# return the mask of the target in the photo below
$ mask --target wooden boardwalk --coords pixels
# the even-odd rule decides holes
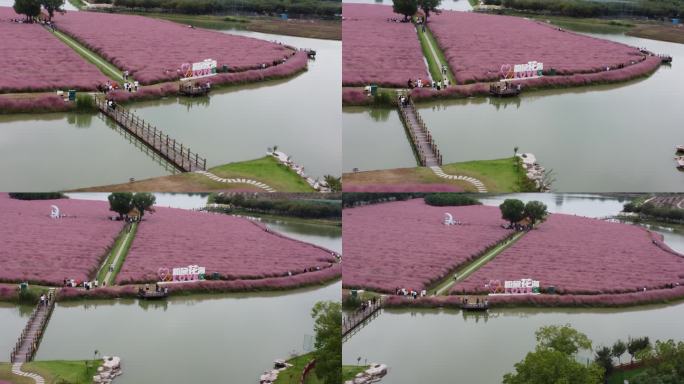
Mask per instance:
[[[368,322],[379,315],[380,311],[383,307],[383,302],[382,298],[378,298],[375,302],[368,305],[365,309],[357,311],[350,315],[343,318],[342,331],[342,335],[343,339],[349,337],[355,333],[355,331],[359,329]]]
[[[419,114],[412,100],[408,100],[406,103],[398,102],[398,106],[401,118],[407,132],[411,140],[421,166],[429,167],[442,165],[442,157],[433,137]]]
[[[193,152],[187,147],[171,138],[160,130],[141,119],[120,105],[115,105],[114,109],[107,106],[107,101],[101,97],[95,97],[96,105],[101,112],[111,118],[120,126],[126,130],[147,146],[152,149],[178,169],[184,172],[193,172],[199,170],[206,171],[206,159]]]
[[[55,304],[55,289],[51,288],[49,292],[47,305],[39,303],[33,311],[13,350],[10,355],[10,362],[15,363],[24,363],[32,360],[37,350],[54,308]]]

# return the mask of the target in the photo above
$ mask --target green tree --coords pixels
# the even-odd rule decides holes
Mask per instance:
[[[441,4],[441,0],[418,0],[418,5],[420,9],[424,12],[425,16],[425,22],[427,22],[430,14],[431,13],[439,14],[440,12],[438,8]]]
[[[13,8],[17,14],[22,14],[26,16],[27,20],[32,20],[40,15],[41,9],[41,5],[40,0],[15,0]]]
[[[627,347],[626,343],[621,340],[617,340],[613,345],[611,351],[612,356],[617,359],[619,364],[621,363],[621,356],[627,351]]]
[[[406,20],[413,16],[417,12],[418,8],[418,4],[417,0],[393,0],[393,12],[404,15],[405,20]]]
[[[144,211],[152,211],[152,207],[156,202],[156,198],[153,194],[149,193],[137,193],[132,197],[132,202],[133,206],[139,210],[141,220],[144,215]]]
[[[524,214],[525,204],[521,201],[517,199],[506,199],[499,207],[502,214],[502,218],[512,223],[518,222],[524,218]]]
[[[684,383],[684,342],[676,342],[673,340],[656,341],[652,357],[647,364],[645,372],[630,380],[633,384],[680,384]]]
[[[574,329],[568,324],[561,326],[555,325],[542,327],[535,333],[538,347],[556,350],[568,355],[574,355],[580,350],[591,350],[592,346],[591,340],[584,334]]]
[[[539,348],[533,352],[528,353],[523,361],[515,364],[515,372],[506,374],[503,379],[503,384],[600,384],[603,379],[601,368],[595,364],[585,365],[576,361],[575,358],[557,350],[549,349]]]
[[[604,346],[598,349],[597,349],[595,354],[594,361],[596,364],[603,368],[606,376],[612,374],[614,367],[612,357],[612,349],[606,346]]]
[[[118,213],[120,218],[123,218],[124,215],[128,214],[133,207],[132,200],[133,202],[133,194],[129,192],[117,192],[109,195],[108,199],[110,206],[110,211]]]
[[[631,360],[629,361],[633,362],[636,355],[641,351],[646,350],[650,348],[650,341],[648,337],[633,338],[629,338],[627,345],[627,350],[630,355]]]
[[[62,8],[64,4],[65,0],[41,0],[42,5],[48,13],[50,21],[51,20],[52,20],[55,11],[63,12]]]
[[[341,308],[341,303],[331,301],[317,302],[312,309],[312,316],[314,319],[315,341],[315,348],[314,355],[316,359],[315,374],[324,384],[339,384],[342,380],[341,370],[342,352],[341,325],[342,321]]]
[[[547,206],[539,201],[530,201],[525,204],[524,211],[524,215],[529,218],[533,225],[537,222],[543,219],[547,214]]]
[[[340,192],[342,189],[341,178],[333,176],[334,175],[325,175],[324,178],[325,182],[327,183],[330,188],[332,192]]]

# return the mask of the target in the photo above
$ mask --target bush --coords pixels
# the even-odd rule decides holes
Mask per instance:
[[[76,95],[76,110],[80,112],[89,112],[96,111],[97,107],[95,103],[94,97],[89,94],[81,93]]]
[[[21,200],[50,200],[66,198],[66,196],[59,192],[35,192],[31,193],[9,193],[10,198]]]
[[[469,196],[460,194],[452,193],[436,193],[425,196],[424,200],[426,204],[434,206],[455,206],[478,205],[482,204],[478,200]]]

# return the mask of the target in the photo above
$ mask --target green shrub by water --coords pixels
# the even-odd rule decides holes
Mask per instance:
[[[424,200],[426,204],[433,206],[458,206],[477,205],[481,205],[480,201],[476,199],[466,195],[455,193],[436,193],[425,196]]]
[[[76,95],[76,110],[80,112],[89,112],[97,110],[97,109],[93,95],[82,93]]]
[[[66,198],[66,196],[59,192],[29,192],[27,193],[9,193],[9,197],[14,199],[23,200],[49,200]]]

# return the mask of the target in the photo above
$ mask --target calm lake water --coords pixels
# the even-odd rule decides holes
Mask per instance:
[[[361,362],[380,362],[388,365],[391,372],[383,379],[382,384],[447,383],[500,383],[504,374],[513,371],[515,363],[519,362],[535,345],[534,332],[541,326],[569,324],[588,335],[594,341],[594,346],[611,345],[618,339],[625,340],[629,337],[649,336],[652,341],[659,339],[684,340],[684,329],[681,325],[681,320],[684,316],[684,303],[668,307],[654,306],[618,310],[606,309],[517,309],[491,310],[488,315],[439,310],[418,310],[386,311],[343,344],[343,364],[356,364],[358,356],[362,358]],[[621,361],[630,358],[626,354]]]
[[[313,177],[341,174],[341,123],[340,118],[341,42],[235,31],[226,31],[268,40],[276,40],[302,48],[311,48],[317,50],[317,59],[309,62],[309,70],[291,79],[215,90],[206,98],[172,98],[133,104],[128,106],[143,118],[205,157],[209,166],[254,159],[264,156],[268,147],[275,145],[287,153]],[[0,190],[38,191],[76,188],[126,182],[131,178],[140,179],[171,174],[175,171],[165,162],[143,152],[138,142],[126,137],[117,126],[99,115],[59,114],[0,116]]]
[[[421,115],[436,139],[446,163],[485,159],[493,159],[511,156],[516,145],[523,152],[533,152],[543,166],[554,171],[557,180],[552,188],[562,192],[667,191],[681,191],[684,186],[684,173],[677,170],[673,159],[675,145],[684,143],[684,132],[681,128],[684,112],[679,103],[684,97],[684,45],[617,35],[599,35],[605,38],[672,55],[674,59],[672,66],[662,66],[649,78],[618,85],[523,93],[523,97],[512,99],[479,98],[418,104]],[[392,131],[376,120],[377,112],[366,108],[365,113],[344,108],[344,149],[366,146],[367,132],[382,130],[389,137],[375,143],[404,139],[405,133],[396,116],[397,127]],[[416,165],[404,165],[405,154],[384,151],[379,157],[373,152],[355,156],[353,165],[345,159],[345,172],[354,167],[367,170]]]
[[[199,383],[254,383],[260,374],[272,367],[274,359],[289,357],[292,352],[302,353],[314,331],[310,310],[315,303],[322,300],[340,300],[340,282],[316,289],[301,290],[287,294],[230,295],[195,296],[170,299],[164,302],[141,302],[137,300],[91,301],[57,305],[36,357],[37,360],[74,359],[92,358],[95,350],[105,355],[116,355],[122,357],[124,374],[116,381],[120,384],[156,383],[182,384],[194,382]]]
[[[619,338],[649,336],[653,342],[657,339],[684,339],[684,328],[680,325],[684,314],[684,302],[670,306],[645,306],[617,309],[492,309],[487,315],[467,313],[455,310],[396,310],[386,311],[342,345],[344,364],[356,364],[357,358],[388,364],[390,372],[382,383],[405,384],[420,382],[499,383],[504,374],[513,370],[513,365],[522,359],[535,345],[534,332],[543,325],[569,324],[588,335],[594,342],[594,347],[611,344]],[[524,201],[539,200],[546,204],[550,212],[596,217],[618,215],[627,199],[589,194],[524,194],[492,195],[479,199],[486,205],[498,206],[505,198],[516,198]],[[667,245],[684,254],[684,232],[680,226],[654,225],[652,229],[664,234]],[[584,353],[582,360],[591,357]]]
[[[0,303],[0,327],[0,361],[9,361],[10,354],[16,343],[24,327],[33,308],[29,306],[21,306],[4,303]]]

